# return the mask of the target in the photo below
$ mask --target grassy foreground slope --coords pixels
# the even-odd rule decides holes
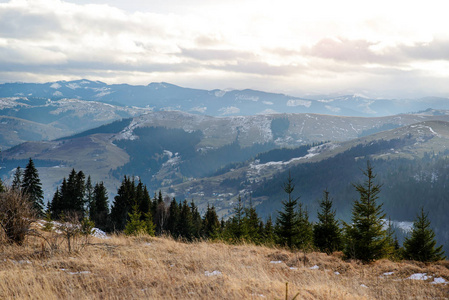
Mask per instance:
[[[289,283],[289,300],[298,292],[298,299],[440,299],[449,297],[449,284],[431,284],[435,277],[449,279],[449,265],[447,261],[428,265],[412,262],[393,262],[384,259],[365,266],[355,261],[344,261],[336,255],[331,256],[321,253],[308,253],[304,262],[303,253],[295,253],[281,249],[250,245],[231,245],[210,242],[182,243],[168,238],[132,237],[114,236],[109,239],[92,238],[89,244],[69,254],[62,247],[60,252],[48,254],[39,241],[29,238],[24,247],[0,245],[0,299],[7,299],[222,299],[285,299],[285,283]],[[426,273],[431,277],[427,280],[415,280],[405,279],[416,273]]]

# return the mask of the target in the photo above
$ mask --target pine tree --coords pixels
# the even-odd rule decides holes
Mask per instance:
[[[295,187],[292,180],[290,172],[283,189],[288,196],[288,198],[286,201],[282,201],[283,211],[280,211],[276,220],[276,225],[275,232],[277,236],[279,244],[292,248],[296,243],[296,239],[299,233],[299,220],[296,208],[299,198],[293,198],[292,194]]]
[[[381,185],[374,182],[376,176],[373,172],[373,168],[368,160],[366,169],[363,173],[366,178],[363,184],[353,184],[359,194],[360,198],[354,201],[352,212],[352,225],[345,224],[346,238],[346,247],[344,251],[347,257],[359,259],[365,262],[369,262],[389,255],[392,251],[389,241],[387,231],[383,228],[385,216],[382,209],[382,204],[376,204],[379,196]]]
[[[108,194],[103,182],[100,182],[95,185],[93,193],[93,198],[92,203],[89,210],[90,217],[97,227],[103,230],[108,229],[108,217],[109,213],[108,200]]]
[[[133,203],[135,203],[135,185],[134,180],[131,180],[128,176],[124,176],[122,183],[117,192],[117,194],[114,198],[114,201],[111,210],[111,219],[114,230],[121,231],[125,228],[130,213],[132,208]]]
[[[332,208],[333,203],[331,198],[329,197],[329,193],[326,189],[323,193],[323,197],[319,204],[321,209],[317,214],[318,218],[318,223],[315,225],[313,230],[314,234],[314,243],[317,248],[321,251],[329,254],[335,251],[338,251],[342,249],[342,237],[338,222],[335,218],[336,212]]]
[[[214,239],[218,238],[220,230],[220,223],[217,216],[214,205],[210,207],[208,203],[206,212],[203,219],[203,233],[204,237],[210,239]]]
[[[414,260],[425,262],[437,261],[445,259],[444,253],[441,246],[436,247],[435,233],[430,226],[430,222],[428,219],[428,214],[424,213],[424,209],[421,207],[421,213],[417,217],[413,224],[413,228],[411,234],[405,239],[404,244],[404,254],[405,258],[409,259]]]
[[[147,225],[145,221],[141,220],[141,215],[142,215],[137,204],[136,204],[132,207],[132,211],[133,212],[129,213],[129,220],[126,225],[124,229],[124,233],[127,235],[134,235],[145,234],[147,231]]]
[[[263,239],[266,244],[270,245],[274,244],[275,240],[275,235],[272,220],[271,216],[270,215],[266,221],[264,228],[264,232]]]
[[[198,210],[198,208],[195,204],[193,200],[192,200],[190,204],[190,208],[192,216],[192,237],[198,239],[201,237],[202,227],[202,219],[200,214]]]
[[[85,210],[90,217],[90,209],[91,205],[94,200],[94,187],[93,187],[90,175],[89,175],[86,181],[85,186],[85,197],[84,202],[87,207],[86,206]],[[91,216],[90,219],[92,219]]]
[[[173,198],[168,209],[168,215],[167,220],[166,229],[169,234],[174,237],[178,237],[179,236],[179,232],[177,230],[178,228],[178,224],[180,216],[180,208],[175,198]]]
[[[179,218],[177,231],[181,237],[187,240],[191,241],[193,237],[193,219],[190,207],[186,200],[184,200],[181,207]]]
[[[245,226],[247,229],[247,234],[248,238],[247,238],[250,242],[258,244],[259,243],[261,238],[260,233],[260,223],[261,221],[252,203],[252,198],[250,198],[250,203],[249,207],[244,210],[245,212],[245,216],[244,220],[245,222]]]
[[[63,210],[62,203],[61,204],[62,198],[59,188],[57,188],[52,200],[49,204],[49,211],[52,219],[58,219],[61,214]]]
[[[38,216],[44,216],[44,202],[43,204],[44,194],[42,189],[42,185],[40,181],[37,169],[35,167],[34,163],[31,158],[30,158],[23,175],[22,186],[22,191],[28,196],[31,203]]]
[[[234,212],[233,216],[230,220],[230,222],[229,226],[230,232],[229,231],[231,238],[235,241],[242,241],[246,239],[248,233],[245,221],[245,213],[243,204],[240,196],[239,194],[237,203],[234,207]]]
[[[22,182],[22,175],[23,177],[22,171],[20,167],[21,166],[18,166],[15,171],[12,183],[12,189],[19,191],[21,190]]]
[[[298,207],[298,233],[295,246],[299,249],[303,249],[305,251],[311,247],[313,243],[313,227],[311,223],[309,222],[309,218],[308,213],[306,208],[303,208],[303,204],[299,202]]]

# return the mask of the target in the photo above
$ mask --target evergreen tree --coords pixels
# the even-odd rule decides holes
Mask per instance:
[[[201,237],[202,227],[202,219],[200,214],[198,210],[198,208],[195,204],[193,200],[192,200],[190,204],[190,208],[192,216],[192,238],[194,238],[198,239]]]
[[[247,237],[247,229],[245,219],[245,212],[243,204],[240,196],[239,194],[237,203],[234,207],[234,212],[233,216],[230,220],[229,229],[229,233],[231,237],[234,241],[241,241],[246,239]]]
[[[184,238],[189,241],[192,240],[193,236],[193,219],[190,207],[186,200],[184,200],[181,207],[179,219],[177,232],[179,233],[180,237]]]
[[[19,191],[21,190],[22,182],[22,175],[23,177],[22,171],[20,167],[21,166],[18,166],[15,171],[12,183],[12,189]]]
[[[260,233],[260,223],[261,221],[252,203],[252,198],[250,198],[250,203],[249,207],[245,209],[245,216],[244,220],[245,222],[245,226],[247,229],[247,237],[250,242],[257,243],[255,244],[260,243],[261,236]]]
[[[335,218],[336,212],[332,208],[333,203],[331,198],[329,197],[329,193],[326,189],[323,193],[323,197],[319,204],[321,211],[318,211],[318,223],[314,227],[313,231],[314,235],[314,243],[317,248],[321,251],[329,254],[335,251],[338,251],[342,249],[342,237],[338,222]]]
[[[136,235],[143,234],[147,233],[147,225],[145,221],[141,220],[141,215],[142,215],[137,204],[136,203],[133,207],[132,205],[132,211],[129,215],[129,220],[126,225],[124,229],[124,233],[127,235]]]
[[[206,212],[203,219],[203,231],[204,237],[210,239],[217,239],[220,231],[220,223],[217,216],[214,205],[210,207],[208,203]]]
[[[35,167],[34,163],[31,158],[30,158],[23,175],[22,186],[22,191],[27,195],[32,204],[34,209],[39,216],[44,216],[44,202],[43,204],[44,194],[42,189],[42,185],[40,181],[37,169]]]
[[[430,222],[428,219],[428,214],[424,213],[424,209],[421,207],[421,213],[417,217],[413,224],[413,228],[410,236],[405,238],[404,245],[404,254],[405,258],[424,262],[428,262],[441,260],[445,259],[444,253],[441,246],[436,247],[435,233],[430,226]]]
[[[299,249],[303,249],[305,251],[312,246],[313,242],[313,227],[309,220],[307,209],[303,208],[303,204],[299,202],[298,207],[298,233],[295,246]]]
[[[89,210],[90,218],[95,224],[99,228],[105,230],[108,226],[108,217],[109,213],[108,200],[108,194],[103,182],[100,182],[95,185],[93,193],[93,198],[92,203]]]
[[[90,208],[92,205],[93,200],[94,202],[94,188],[92,184],[90,175],[89,175],[86,181],[85,186],[85,197],[84,202],[87,207],[86,206],[85,210],[89,216],[91,215],[90,212]],[[91,216],[90,219],[92,220]]]
[[[50,215],[52,219],[58,219],[63,210],[62,203],[61,204],[62,198],[59,188],[57,188],[52,200],[51,201],[49,204],[49,209]]]
[[[296,240],[299,233],[299,220],[296,208],[299,198],[293,198],[292,194],[295,187],[292,180],[290,173],[283,188],[288,197],[287,201],[282,201],[283,211],[280,211],[276,220],[276,225],[275,232],[277,236],[279,244],[292,248],[296,244]]]
[[[124,176],[122,183],[117,192],[117,194],[114,198],[114,201],[111,210],[111,219],[114,230],[121,231],[125,228],[133,203],[135,203],[135,185],[134,180],[131,180],[128,176]]]
[[[385,216],[382,209],[382,204],[377,204],[378,197],[380,191],[381,185],[374,182],[376,176],[373,172],[373,168],[368,160],[366,170],[362,172],[366,178],[363,184],[353,184],[359,194],[360,198],[354,201],[352,212],[352,225],[345,224],[346,238],[346,247],[344,250],[346,257],[356,258],[366,262],[372,261],[389,255],[392,251],[387,232],[383,227]]]
[[[264,236],[263,234],[264,243],[268,244],[269,245],[274,244],[275,240],[275,235],[272,220],[271,216],[269,216],[265,224],[264,229]]]
[[[180,208],[175,198],[173,198],[168,209],[168,213],[166,229],[169,234],[174,237],[178,237],[179,236],[179,232],[177,231],[178,227],[178,224],[180,216]]]

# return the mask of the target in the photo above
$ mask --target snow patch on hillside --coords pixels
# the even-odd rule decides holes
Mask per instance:
[[[55,82],[55,84],[54,82],[51,86],[50,84],[50,88],[54,89],[58,89],[62,86],[61,85]]]
[[[312,102],[308,100],[292,99],[287,101],[286,105],[292,107],[300,106],[304,106],[308,108],[311,106]]]
[[[223,107],[218,110],[221,112],[221,115],[225,115],[236,114],[240,112],[240,109],[234,106],[230,106],[226,107]]]
[[[228,91],[222,90],[217,90],[219,91],[215,91],[214,95],[219,98],[223,97],[227,92]]]
[[[273,161],[262,164],[258,163],[260,162],[259,160],[255,160],[254,162],[250,164],[250,169],[254,170],[258,173],[263,170],[269,168],[273,168],[282,169],[282,167],[302,160],[306,160],[311,158],[325,151],[332,150],[339,146],[332,143],[327,143],[325,144],[313,147],[308,150],[308,154],[304,156],[290,159],[289,161]]]
[[[260,98],[256,96],[252,96],[243,94],[238,94],[235,96],[235,100],[239,100],[250,101],[257,102],[259,99]]]

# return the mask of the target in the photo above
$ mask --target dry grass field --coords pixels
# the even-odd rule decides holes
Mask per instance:
[[[280,249],[250,245],[232,245],[210,242],[182,243],[166,238],[113,236],[108,239],[90,238],[87,245],[74,244],[74,251],[68,253],[62,239],[58,250],[50,252],[39,238],[29,238],[24,246],[0,245],[0,299],[286,299],[286,285],[288,281],[288,300],[299,294],[296,299],[449,299],[449,284],[431,284],[436,278],[449,280],[449,262],[426,264],[411,262],[394,262],[383,260],[366,265],[353,261],[344,261],[337,255],[329,256],[322,253],[308,253],[305,260],[303,254]],[[428,280],[417,280],[405,279],[416,273],[428,273]]]

